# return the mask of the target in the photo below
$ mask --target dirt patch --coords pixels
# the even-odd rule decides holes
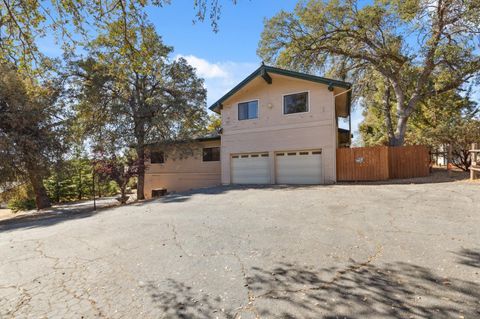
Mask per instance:
[[[8,219],[12,218],[16,216],[17,215],[10,210],[8,209],[0,209],[0,220]]]

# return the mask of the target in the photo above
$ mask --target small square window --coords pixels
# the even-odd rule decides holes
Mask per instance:
[[[203,148],[203,161],[206,162],[220,161],[220,147],[214,147],[210,148]]]
[[[305,93],[300,93],[288,95],[286,95],[285,94],[283,104],[284,102],[283,108],[284,106],[284,114],[292,114],[297,113],[308,112],[308,92],[303,92]]]
[[[164,162],[164,152],[160,151],[152,151],[150,155],[150,162],[153,164],[163,164]]]
[[[238,106],[238,120],[243,120],[254,119],[258,118],[258,101],[249,101],[251,102],[239,103]]]

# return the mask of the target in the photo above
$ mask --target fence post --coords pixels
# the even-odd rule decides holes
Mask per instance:
[[[477,144],[472,142],[470,156],[471,156],[470,175],[470,179],[473,180],[474,180],[476,176],[476,172],[474,168],[474,164],[476,167],[477,163],[477,152],[474,151],[477,150]]]
[[[447,167],[448,175],[451,176],[452,172],[452,145],[450,142],[448,145],[447,162]]]

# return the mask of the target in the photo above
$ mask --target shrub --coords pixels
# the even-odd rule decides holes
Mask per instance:
[[[22,211],[34,209],[36,208],[33,191],[30,185],[26,184],[23,184],[11,189],[6,193],[2,194],[2,199],[8,202],[7,207],[14,212]]]
[[[7,207],[14,212],[31,210],[36,208],[36,204],[34,199],[28,198],[14,198],[9,201]]]

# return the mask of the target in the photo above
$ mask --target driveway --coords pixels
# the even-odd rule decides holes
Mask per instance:
[[[8,224],[0,231],[0,318],[321,318],[480,318],[480,184],[461,182],[452,183],[393,185],[346,185],[303,187],[245,188],[214,188],[144,203],[87,214]]]

